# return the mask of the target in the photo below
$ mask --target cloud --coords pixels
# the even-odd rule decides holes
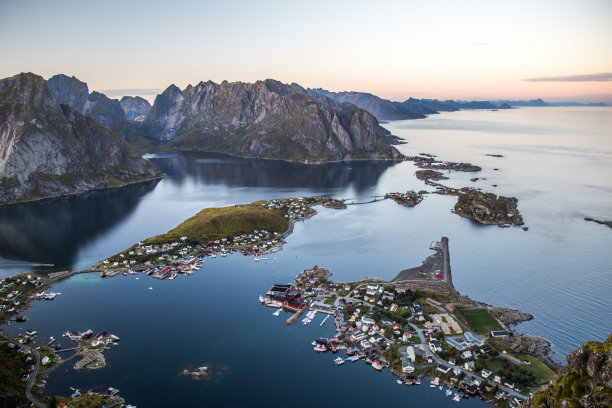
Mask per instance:
[[[612,73],[597,73],[595,74],[575,75],[563,76],[547,77],[543,77],[524,79],[524,81],[535,82],[599,82],[612,81]]]

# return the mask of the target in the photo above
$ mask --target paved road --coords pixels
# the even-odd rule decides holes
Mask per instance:
[[[43,408],[47,406],[37,401],[31,393],[31,389],[35,382],[38,371],[40,367],[40,355],[38,351],[27,346],[22,346],[27,350],[31,351],[35,357],[35,367],[34,371],[30,375],[30,377],[26,386],[26,396],[35,406]]]
[[[431,351],[427,345],[425,337],[422,330],[412,323],[408,323],[415,329],[420,339],[424,349],[425,357],[431,357],[436,363],[441,364],[448,366],[452,369],[456,367],[460,369],[466,376],[470,376],[476,378],[482,383],[485,379],[482,377],[477,375],[472,372],[451,364],[443,360],[436,355]],[[522,400],[528,399],[529,398],[511,389],[500,384],[498,384],[499,389],[506,392],[512,396]]]

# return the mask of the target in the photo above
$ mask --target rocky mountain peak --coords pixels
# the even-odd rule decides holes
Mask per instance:
[[[567,366],[563,367],[557,376],[552,379],[550,383],[541,387],[530,397],[525,406],[531,408],[573,407],[592,408],[612,406],[612,333],[605,342],[587,342],[580,348],[571,353],[567,358]]]

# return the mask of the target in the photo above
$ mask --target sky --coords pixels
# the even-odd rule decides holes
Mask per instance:
[[[112,97],[128,94],[154,95],[173,83],[181,88],[202,81],[254,81],[269,78],[313,88],[321,87],[333,91],[356,91],[369,92],[391,100],[404,100],[409,97],[448,99],[531,99],[539,97],[550,101],[567,100],[612,102],[612,0],[416,1],[362,1],[356,0],[258,1],[128,1],[0,0],[0,78],[31,71],[46,78],[58,73],[74,76]]]

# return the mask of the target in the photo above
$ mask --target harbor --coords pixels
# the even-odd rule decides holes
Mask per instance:
[[[462,298],[453,287],[449,260],[448,238],[432,242],[429,248],[436,251],[424,264],[424,269],[403,270],[393,282],[371,281],[336,283],[329,280],[332,272],[319,266],[300,272],[295,279],[296,284],[274,284],[259,300],[263,305],[277,308],[276,315],[283,311],[294,314],[286,321],[290,324],[301,321],[304,326],[314,321],[319,313],[325,314],[319,324],[322,328],[328,319],[333,317],[335,333],[331,338],[320,338],[312,341],[313,351],[323,354],[328,352],[338,355],[333,361],[336,366],[362,361],[377,371],[389,370],[397,379],[398,384],[410,386],[419,385],[428,378],[432,388],[446,389],[444,395],[456,402],[472,398],[477,398],[491,403],[518,407],[539,384],[535,379],[535,372],[530,372],[531,362],[523,363],[500,348],[497,338],[512,335],[506,326],[493,316],[500,310],[489,311],[484,305]],[[506,359],[518,361],[517,375],[513,377],[494,373],[501,355]],[[489,324],[485,333],[472,319],[471,315],[481,315]],[[446,290],[438,290],[430,283],[447,286]],[[288,308],[287,302],[297,302]],[[478,334],[471,333],[476,326]]]

